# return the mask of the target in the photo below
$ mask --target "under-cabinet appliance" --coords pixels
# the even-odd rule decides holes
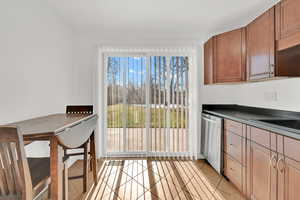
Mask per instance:
[[[203,113],[202,112],[201,137],[201,152],[206,159],[210,164],[217,172],[221,174],[222,173],[223,165],[222,150],[223,152],[223,133],[222,135],[223,129],[223,119],[215,116]]]

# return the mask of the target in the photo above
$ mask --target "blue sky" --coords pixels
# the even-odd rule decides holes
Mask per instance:
[[[147,57],[109,57],[109,62],[113,62],[114,63],[115,75],[115,79],[117,83],[117,84],[121,85],[123,82],[123,70],[126,70],[126,76],[131,83],[134,83],[134,85],[138,86],[144,83],[146,79],[146,67]],[[161,74],[161,82],[165,81],[164,80],[162,74],[166,73],[166,69],[163,69],[163,63],[165,62],[166,58],[162,56],[152,56],[150,61],[151,67],[151,76],[154,77],[159,78],[159,70],[161,71],[160,76]],[[182,61],[184,57],[181,57]],[[156,73],[156,76],[153,75]],[[160,63],[160,68],[159,66]]]

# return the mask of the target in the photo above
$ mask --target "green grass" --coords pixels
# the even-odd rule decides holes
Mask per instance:
[[[121,104],[114,105],[108,106],[108,128],[119,128],[123,127],[123,115],[127,115],[127,122],[126,126],[129,128],[141,128],[145,127],[145,123],[146,117],[145,115],[146,109],[143,107],[132,105],[125,106]],[[166,121],[167,110],[164,108],[151,108],[151,128],[157,128],[161,127],[162,128],[167,126]],[[185,109],[182,108],[183,114],[179,108],[177,113],[176,109],[175,109],[170,109],[170,128],[185,128],[186,122]]]

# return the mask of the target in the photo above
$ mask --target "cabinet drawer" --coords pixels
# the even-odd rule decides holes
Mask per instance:
[[[268,131],[261,129],[249,126],[248,127],[247,134],[247,138],[254,142],[263,146],[269,149],[271,148],[271,133]]]
[[[241,123],[230,120],[224,120],[224,128],[225,130],[236,134],[241,136],[245,136],[243,134],[243,124]]]
[[[242,152],[243,146],[243,138],[237,135],[225,130],[224,137],[224,151],[239,162],[242,163],[242,158],[243,150]]]
[[[242,185],[242,175],[243,169],[242,165],[233,159],[228,155],[225,152],[224,154],[224,174],[237,188],[241,191],[243,190]]]

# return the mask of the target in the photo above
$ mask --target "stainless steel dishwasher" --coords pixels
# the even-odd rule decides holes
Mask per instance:
[[[209,114],[202,113],[201,127],[201,152],[206,159],[210,164],[217,172],[221,174],[223,169],[223,158],[222,154],[223,148],[223,119]]]

